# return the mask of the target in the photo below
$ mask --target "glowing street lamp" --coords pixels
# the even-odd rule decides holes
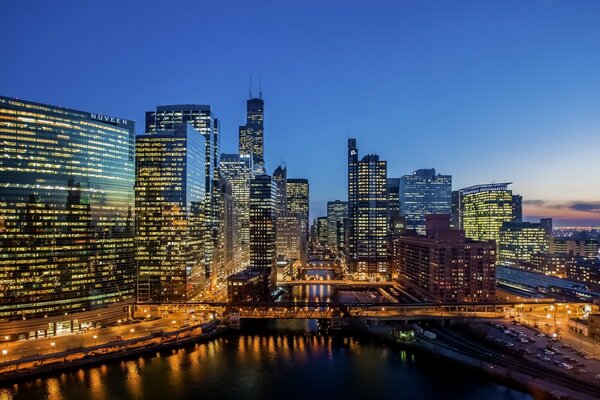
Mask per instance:
[[[50,344],[51,348],[51,353],[55,352],[54,351],[54,347],[55,349],[56,344],[55,342],[51,342]]]
[[[97,345],[97,340],[98,336],[97,335],[93,335],[94,343],[94,345]]]
[[[132,340],[133,338],[133,334],[135,331],[136,330],[132,328],[131,330],[130,328],[131,338]]]
[[[4,358],[4,362],[6,362],[6,358],[8,353],[8,350],[7,349],[3,349],[2,352]]]

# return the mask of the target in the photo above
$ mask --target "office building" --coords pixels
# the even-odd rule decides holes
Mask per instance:
[[[219,254],[222,254],[223,259],[220,260],[223,267],[219,279],[223,281],[230,275],[242,269],[241,256],[241,245],[239,237],[240,233],[240,228],[232,185],[225,178],[221,177],[220,187],[221,189],[221,201],[223,205],[222,224],[222,236],[218,243],[223,247]]]
[[[589,260],[580,258],[576,262],[567,269],[567,279],[582,282],[588,283],[596,285],[600,285],[600,260],[597,259],[593,260]]]
[[[313,225],[313,243],[319,246],[326,246],[328,239],[328,224],[327,217],[319,217],[314,220]]]
[[[264,102],[262,98],[262,91],[259,92],[259,97],[255,99],[252,95],[252,91],[250,89],[250,97],[247,101],[247,115],[246,124],[239,127],[239,155],[250,155],[253,159],[253,165],[255,169],[255,174],[265,174],[264,147]]]
[[[453,190],[452,193],[451,217],[451,227],[455,229],[461,229],[461,195],[459,190]]]
[[[512,191],[507,188],[510,183],[499,183],[497,184],[487,184],[474,186],[466,188],[460,190],[460,216],[461,226],[465,233],[466,237],[478,241],[484,241],[491,240],[498,241],[501,227],[504,222],[509,222],[513,220],[512,195]]]
[[[515,222],[522,222],[523,218],[523,214],[522,205],[523,200],[522,196],[517,194],[513,194],[512,197],[512,220]]]
[[[287,259],[296,260],[304,267],[307,262],[307,235],[304,229],[304,222],[300,213],[291,213],[286,211],[277,215],[277,257],[281,256]]]
[[[387,197],[388,205],[387,204],[388,221],[392,221],[392,219],[397,218],[400,214],[400,178],[388,178],[386,182]]]
[[[359,161],[355,139],[348,139],[348,213],[349,217],[348,230],[348,265],[350,272],[356,279],[377,280],[385,280],[389,278],[387,244],[388,223],[387,218],[387,161],[380,160],[378,155],[366,155]]]
[[[288,178],[286,191],[287,197],[287,209],[289,213],[300,213],[304,225],[303,229],[306,233],[308,239],[309,225],[309,183],[307,179],[297,178]]]
[[[268,277],[261,268],[249,268],[238,272],[228,277],[227,281],[228,295],[228,300],[232,302],[257,302],[266,301],[268,298]]]
[[[531,256],[531,263],[522,263],[517,267],[533,272],[546,275],[553,276],[560,278],[567,278],[567,271],[568,271],[574,268],[577,261],[576,257],[566,254],[536,253]]]
[[[557,237],[553,237],[550,239],[549,252],[555,254],[560,254],[562,253],[584,258],[590,260],[598,259],[600,256],[600,250],[599,252],[600,243],[598,239],[574,239]]]
[[[405,217],[406,229],[413,229],[419,234],[423,234],[425,230],[425,215],[430,214],[446,214],[450,215],[452,211],[452,176],[437,174],[435,169],[420,169],[415,171],[410,175],[406,175],[401,178],[399,183],[400,199],[400,212]]]
[[[204,137],[188,123],[175,125],[175,130],[167,131],[159,131],[136,137],[136,224],[138,276],[137,296],[139,302],[181,302],[190,300],[200,291],[207,282],[204,250],[206,237],[203,208],[206,196],[205,159],[206,142]]]
[[[404,289],[421,300],[442,303],[481,302],[495,301],[495,243],[491,241],[477,242],[467,239],[462,231],[451,229],[449,215],[427,215],[426,220],[426,236],[408,236],[396,238],[391,242],[397,255],[393,261],[393,274]]]
[[[206,147],[204,158],[205,164],[205,187],[206,195],[203,207],[204,219],[206,225],[204,242],[205,272],[208,279],[213,281],[212,271],[219,268],[215,261],[220,258],[215,253],[219,248],[218,240],[221,236],[220,215],[222,215],[220,200],[221,196],[219,185],[220,174],[219,170],[220,162],[220,126],[219,121],[215,116],[210,105],[185,104],[181,105],[170,105],[158,106],[155,111],[146,112],[146,133],[150,135],[163,131],[175,131],[180,124],[189,123],[204,136]]]
[[[549,240],[552,237],[553,233],[553,219],[551,218],[541,218],[540,220],[540,224],[544,230]]]
[[[280,214],[287,212],[287,169],[283,166],[278,166],[275,170],[273,174],[273,181],[275,182],[277,191],[277,212]]]
[[[126,119],[0,96],[0,321],[0,334],[13,339],[52,335],[74,331],[123,318],[135,300],[134,163],[134,122]]]
[[[331,249],[337,251],[345,251],[345,245],[346,229],[348,221],[348,203],[344,201],[336,200],[327,203],[327,246]]]
[[[258,175],[250,181],[250,223],[249,228],[250,250],[250,263],[252,267],[256,267],[262,269],[266,275],[270,275],[276,258],[276,248],[277,244],[276,231],[276,220],[277,216],[276,197],[276,187],[271,177],[267,175]]]
[[[500,264],[512,267],[518,267],[524,263],[528,263],[532,260],[532,256],[537,253],[544,253],[548,251],[548,238],[544,229],[539,223],[523,222],[504,222],[500,229],[498,243],[498,260]]]
[[[232,194],[234,201],[235,213],[237,217],[235,222],[238,234],[236,240],[240,242],[236,245],[240,248],[241,267],[245,267],[249,265],[250,261],[250,242],[249,235],[250,213],[249,205],[250,203],[250,183],[254,176],[253,160],[251,156],[247,155],[245,156],[237,154],[221,154],[220,174],[227,180],[231,186]]]

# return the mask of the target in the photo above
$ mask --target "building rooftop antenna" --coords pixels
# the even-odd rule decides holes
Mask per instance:
[[[252,96],[252,75],[250,75],[250,80],[249,93],[249,97],[251,100]]]
[[[260,73],[259,76],[259,98],[262,99],[262,81]]]

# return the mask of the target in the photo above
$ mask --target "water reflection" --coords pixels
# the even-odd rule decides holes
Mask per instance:
[[[207,343],[134,360],[113,363],[90,369],[0,389],[0,400],[108,400],[173,399],[192,400],[200,397],[239,400],[265,398],[305,399],[314,395],[316,389],[320,398],[395,398],[400,397],[427,400],[439,399],[484,398],[488,400],[530,400],[529,396],[474,377],[459,368],[440,365],[426,361],[408,352],[388,348],[367,338],[356,336],[317,335],[306,321],[286,321],[267,324],[256,322],[256,326],[247,325],[239,336],[233,335]]]

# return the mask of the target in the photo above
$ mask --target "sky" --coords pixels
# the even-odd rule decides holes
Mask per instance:
[[[159,105],[189,103],[210,104],[221,123],[223,153],[237,153],[238,126],[244,123],[250,76],[254,76],[254,96],[260,76],[265,104],[265,155],[269,172],[284,162],[289,176],[310,179],[311,218],[326,214],[326,201],[346,198],[346,138],[356,137],[360,156],[374,152],[388,162],[388,177],[399,177],[420,168],[435,168],[440,173],[453,175],[453,189],[489,182],[513,182],[512,190],[524,196],[526,218],[553,217],[556,225],[600,225],[600,0],[378,1],[327,0],[285,1],[22,1],[0,2],[0,94],[135,120],[137,133],[143,133],[144,113]]]

